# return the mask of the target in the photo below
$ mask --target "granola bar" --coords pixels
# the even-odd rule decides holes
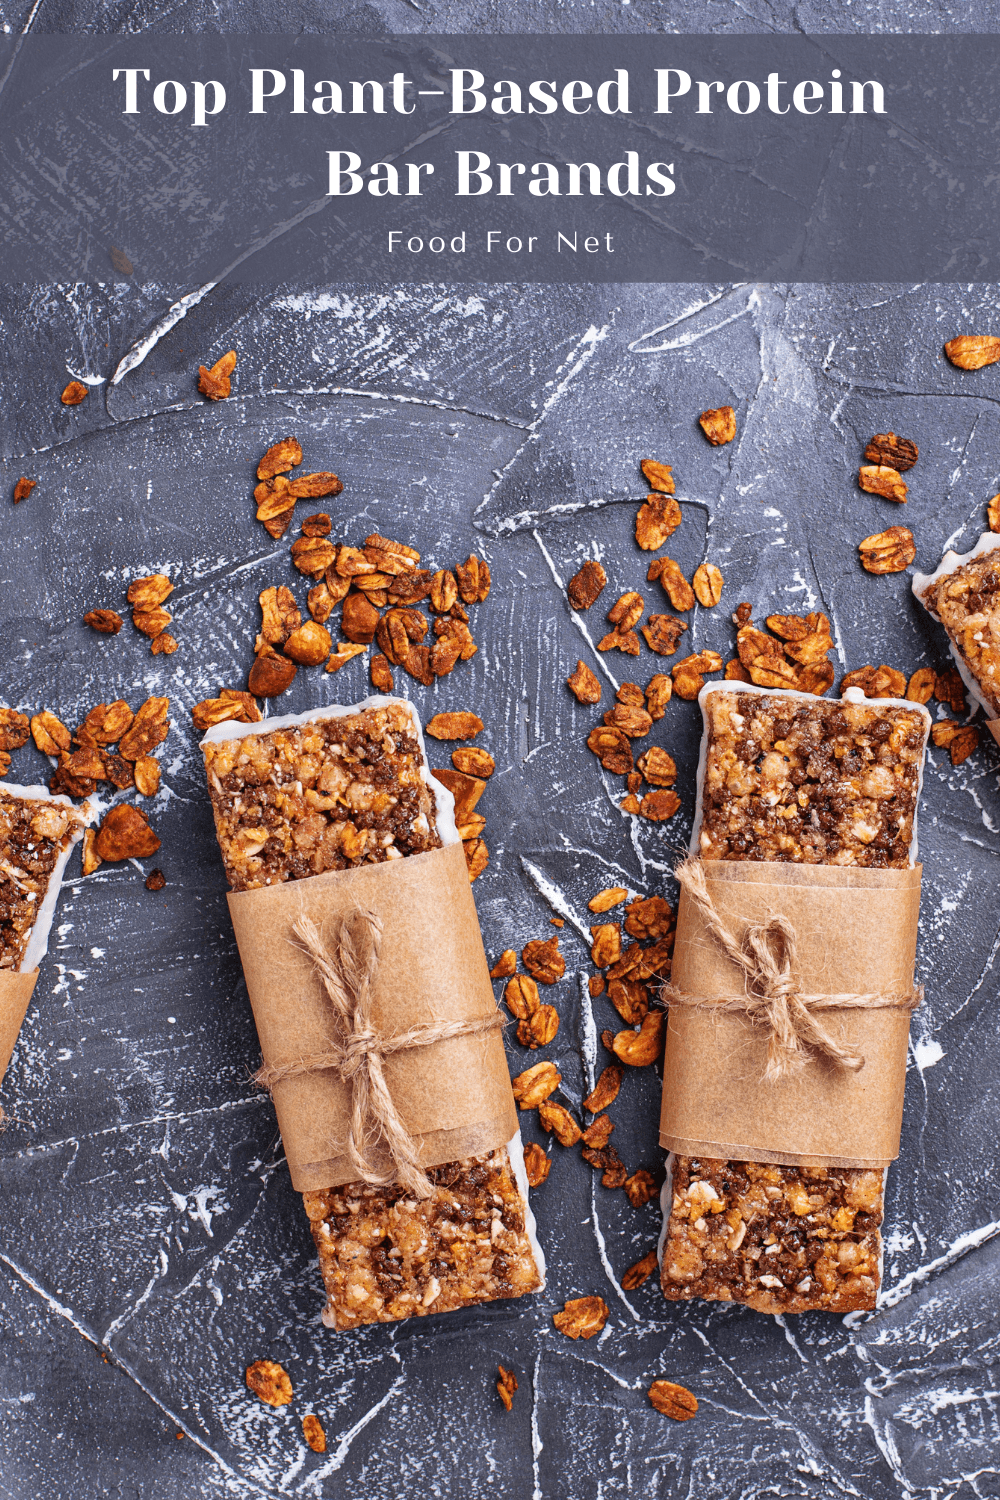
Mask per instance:
[[[0,786],[0,971],[29,972],[36,968],[46,949],[63,872],[73,847],[83,835],[89,819],[88,809],[75,810],[67,797],[53,797],[43,787]]]
[[[985,708],[990,718],[1000,718],[1000,551],[1000,536],[991,532],[984,535],[971,552],[961,555],[947,551],[934,575],[915,574],[912,585],[914,594],[924,606],[947,630],[952,651],[962,676],[973,697]]]
[[[899,702],[867,700],[850,689],[844,701],[825,701],[810,695],[745,687],[737,691],[715,686],[702,695],[705,731],[701,816],[694,848],[704,859],[774,861],[905,869],[910,864],[928,718],[920,707]]]
[[[896,868],[912,866],[916,855],[915,815],[930,717],[922,707],[886,700],[867,700],[853,690],[840,702],[790,692],[713,684],[700,694],[705,722],[700,783],[700,824],[697,817],[692,847],[704,859],[775,861]],[[661,1283],[666,1298],[737,1301],[764,1313],[873,1309],[880,1281],[884,1173],[870,1169],[787,1166],[671,1156],[663,1196],[665,1223]]]
[[[250,725],[223,723],[210,729],[202,742],[218,838],[231,889],[242,890],[419,853],[458,841],[451,794],[430,777],[416,711],[406,700],[373,697],[352,709],[327,709]],[[423,1203],[408,1197],[403,1189],[358,1182],[303,1194],[327,1295],[324,1322],[336,1330],[418,1316],[532,1292],[543,1285],[544,1261],[534,1233],[519,1135],[499,1150],[429,1169],[435,1192]]]

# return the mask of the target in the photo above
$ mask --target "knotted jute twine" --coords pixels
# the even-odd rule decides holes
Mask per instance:
[[[334,940],[325,943],[314,921],[304,914],[296,919],[291,930],[300,947],[311,960],[329,1003],[336,1036],[328,1050],[305,1055],[281,1066],[261,1066],[253,1080],[270,1091],[282,1080],[333,1068],[351,1089],[350,1118],[344,1152],[358,1180],[381,1186],[398,1183],[417,1199],[427,1199],[434,1189],[419,1163],[419,1149],[396,1108],[385,1078],[383,1062],[391,1054],[459,1037],[488,1032],[505,1025],[500,1012],[479,1020],[430,1022],[388,1037],[380,1034],[373,1022],[373,983],[379,963],[383,923],[373,911],[360,908],[340,923]],[[376,1151],[390,1160],[382,1171],[373,1164],[372,1153]]]
[[[743,974],[745,994],[727,999],[709,1000],[679,990],[669,983],[661,987],[662,998],[672,1005],[723,1013],[742,1013],[751,1024],[765,1027],[769,1034],[765,1079],[772,1083],[801,1067],[810,1055],[818,1054],[839,1067],[856,1072],[865,1066],[865,1057],[840,1045],[816,1018],[826,1011],[887,1008],[914,1010],[923,1000],[923,985],[914,986],[907,994],[868,993],[803,994],[797,983],[798,938],[793,924],[780,914],[747,924],[740,938],[721,920],[709,895],[702,861],[690,856],[674,872],[680,886],[700,912],[706,927],[735,967]]]

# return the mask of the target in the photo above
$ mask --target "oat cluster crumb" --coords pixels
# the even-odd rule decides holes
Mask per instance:
[[[23,959],[58,860],[83,826],[83,820],[71,807],[57,802],[8,794],[0,788],[0,970],[17,971]]]
[[[351,714],[317,718],[304,724],[205,744],[203,749],[218,839],[230,888],[240,891],[366,863],[378,862],[441,847],[434,818],[433,794],[423,775],[424,760],[409,712],[400,702]]]
[[[339,1330],[437,1313],[535,1291],[541,1284],[525,1222],[525,1208],[512,1171],[507,1148],[428,1169],[434,1192],[423,1203],[407,1197],[404,1188],[381,1188],[359,1183],[304,1194],[328,1299],[323,1321]]]
[[[1000,717],[1000,551],[994,550],[975,558],[947,573],[921,591],[921,602],[940,619],[956,649],[967,666],[995,717]]]
[[[807,1168],[681,1157],[674,1161],[671,1209],[662,1267],[662,1289],[668,1300],[702,1299],[739,1302],[762,1312],[775,1314],[819,1310],[842,1313],[873,1307],[879,1283],[879,1229],[883,1214],[882,1172],[864,1169]]]
[[[924,714],[900,702],[900,707],[722,690],[706,696],[707,747],[699,850],[704,859],[779,861],[889,868],[907,868],[927,729]]]

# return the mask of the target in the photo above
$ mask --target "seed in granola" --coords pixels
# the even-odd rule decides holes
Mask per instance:
[[[589,909],[596,913],[603,913],[618,905],[625,900],[628,894],[627,888],[617,886],[601,889],[588,903]]]
[[[624,1077],[623,1068],[617,1064],[609,1064],[602,1071],[593,1090],[583,1101],[583,1108],[593,1113],[607,1109],[617,1097]],[[610,1037],[610,1033],[605,1034]]]
[[[489,974],[492,979],[505,978],[512,975],[516,972],[516,953],[514,949],[505,949]]]
[[[471,738],[483,731],[484,725],[482,720],[470,711],[439,713],[432,718],[426,727],[426,733],[439,740],[454,740]]]
[[[852,687],[860,688],[868,698],[905,697],[907,684],[903,673],[884,664],[876,668],[870,665],[846,674],[841,682],[841,693]]]
[[[545,1182],[551,1169],[551,1159],[537,1143],[532,1142],[524,1148],[524,1161],[527,1180],[530,1188],[537,1188]]]
[[[351,594],[344,600],[341,627],[348,640],[355,644],[368,645],[374,638],[379,619],[379,612],[363,594]]]
[[[657,1061],[662,1050],[666,1016],[662,1010],[651,1010],[643,1021],[639,1032],[628,1030],[620,1032],[614,1037],[613,1050],[616,1056],[628,1066],[637,1067],[648,1066]]]
[[[695,597],[703,607],[711,607],[720,603],[724,582],[720,570],[711,563],[703,563],[695,571],[692,582]]]
[[[606,726],[599,726],[592,730],[587,740],[587,747],[598,756],[604,768],[613,774],[628,775],[634,768],[633,754],[628,738],[617,728]]]
[[[607,1146],[600,1148],[584,1146],[581,1151],[582,1157],[589,1165],[602,1172],[602,1186],[614,1190],[623,1186],[627,1176],[627,1168],[613,1146]]]
[[[332,642],[329,631],[314,620],[310,619],[294,630],[285,642],[283,648],[285,655],[298,664],[305,666],[316,666],[325,661],[331,650]]]
[[[656,1410],[678,1421],[688,1420],[697,1413],[698,1403],[693,1394],[684,1387],[673,1382],[661,1379],[653,1382],[648,1391],[649,1400]]]
[[[617,649],[628,655],[636,656],[640,654],[640,643],[637,635],[633,630],[625,631],[614,630],[603,637],[597,644],[597,649],[602,652],[612,649]]]
[[[918,459],[919,453],[917,446],[910,440],[899,437],[893,432],[881,434],[875,434],[864,449],[864,458],[869,465],[893,468],[899,474],[907,471],[914,466]]]
[[[644,550],[654,551],[661,547],[681,524],[682,514],[678,503],[671,494],[651,494],[638,510],[635,525],[635,534],[638,545]]]
[[[43,716],[37,716],[31,720],[24,714],[10,708],[0,708],[0,750],[7,752],[20,748],[26,743],[29,735],[34,733],[34,721]],[[68,731],[60,724],[67,738],[66,746],[61,748],[69,749],[69,740]],[[58,720],[53,721],[59,725]]]
[[[331,655],[326,664],[325,669],[326,673],[332,673],[337,671],[350,660],[359,655],[364,653],[365,648],[364,644],[349,644],[341,642],[337,645],[336,649]]]
[[[1000,338],[992,336],[963,335],[948,341],[944,346],[944,353],[952,364],[964,370],[975,370],[997,362],[1000,358]]]
[[[96,852],[104,862],[117,862],[131,858],[144,858],[156,853],[162,843],[150,827],[145,814],[139,809],[129,804],[119,804],[106,814],[98,831],[95,844]]]
[[[578,659],[576,671],[567,679],[567,684],[580,703],[599,703],[602,693],[600,682],[594,673],[582,659]]]
[[[169,699],[165,697],[150,697],[140,706],[129,729],[120,742],[119,753],[125,759],[133,762],[143,755],[148,755],[167,738],[168,730],[167,716],[169,709]]]
[[[490,753],[479,747],[465,746],[454,749],[451,756],[452,765],[461,773],[484,779],[489,778],[495,770],[495,761]]]
[[[906,690],[905,696],[907,700],[923,704],[928,703],[934,692],[936,677],[934,669],[929,667],[925,667],[916,670],[910,677]]]
[[[455,797],[455,815],[457,823],[467,821],[486,788],[486,781],[471,775],[446,768],[432,770],[432,775]]]
[[[165,888],[166,880],[163,871],[155,867],[147,877],[145,881],[145,885],[146,889],[152,892],[157,892]]]
[[[228,398],[231,392],[231,376],[237,362],[236,350],[230,350],[214,363],[212,367],[199,366],[198,390],[212,401]]]
[[[323,498],[340,494],[344,486],[335,473],[322,471],[294,477],[289,482],[289,494],[294,500]]]
[[[896,469],[887,466],[877,465],[867,465],[860,468],[858,479],[859,487],[863,490],[900,503],[906,503],[908,487]]]
[[[151,756],[141,756],[135,762],[133,771],[134,783],[140,794],[146,797],[156,796],[160,785],[161,769],[160,762]]]
[[[512,1088],[515,1100],[522,1110],[535,1108],[558,1088],[562,1081],[560,1072],[552,1061],[543,1061],[526,1070],[512,1080]]]
[[[592,942],[591,957],[595,967],[602,969],[617,962],[620,955],[620,925],[616,923],[591,925]]]
[[[587,559],[567,584],[567,592],[570,604],[576,610],[580,611],[588,609],[594,604],[607,583],[607,576],[603,566],[598,562]]]
[[[83,618],[83,622],[98,633],[115,635],[121,630],[123,622],[122,617],[115,611],[108,609],[95,609],[88,612]]]
[[[504,1406],[508,1412],[512,1409],[513,1397],[518,1388],[518,1382],[512,1371],[507,1369],[503,1365],[498,1365],[499,1378],[496,1383],[496,1389]]]
[[[621,1286],[626,1291],[633,1291],[637,1289],[657,1270],[658,1263],[656,1249],[654,1248],[624,1272],[621,1278]]]
[[[995,533],[1000,532],[1000,493],[991,498],[987,506],[987,517],[990,530]]]
[[[246,1382],[251,1391],[263,1402],[275,1408],[290,1403],[293,1396],[291,1380],[284,1368],[273,1360],[259,1360],[251,1364],[246,1371]]]
[[[708,441],[714,446],[722,445],[732,441],[736,434],[735,412],[732,406],[724,406],[719,408],[706,410],[699,416],[698,421]]]
[[[935,746],[948,748],[952,764],[956,766],[962,763],[979,747],[979,729],[974,725],[960,726],[956,721],[950,719],[933,724],[931,734]]]
[[[547,984],[555,984],[565,973],[566,966],[565,960],[559,949],[559,935],[553,935],[548,941],[534,940],[527,943],[522,951],[522,961],[529,974],[538,981]]]
[[[14,487],[13,498],[15,504],[19,503],[30,496],[37,484],[37,480],[32,480],[25,477],[19,478]]]
[[[537,983],[532,977],[514,974],[505,986],[504,1000],[512,1015],[519,1020],[527,1020],[537,1012],[541,1005]]]
[[[322,1454],[327,1451],[326,1435],[318,1415],[309,1413],[302,1418],[303,1437],[309,1448],[314,1452]]]
[[[589,1296],[569,1300],[565,1302],[563,1310],[553,1315],[553,1323],[558,1330],[574,1340],[581,1338],[588,1339],[601,1332],[609,1316],[609,1308],[600,1296]]]
[[[692,609],[695,603],[695,594],[685,578],[678,564],[671,558],[665,556],[653,560],[647,572],[647,579],[651,581],[658,580],[667,594],[673,608],[682,612]]]
[[[257,655],[248,677],[248,690],[256,697],[275,697],[286,691],[294,680],[298,670],[294,662],[275,651],[272,647],[266,645]]]
[[[266,451],[257,468],[257,479],[266,480],[278,474],[283,474],[302,462],[302,449],[295,437],[288,437],[274,444]]]
[[[664,464],[652,459],[641,460],[640,468],[651,489],[657,492],[671,495],[675,494],[675,484],[672,474],[672,466]]]
[[[470,881],[474,881],[481,875],[488,865],[488,847],[480,837],[463,843]]]
[[[657,1196],[657,1189],[655,1180],[651,1173],[644,1169],[639,1169],[630,1177],[626,1181],[624,1185],[625,1193],[633,1207],[639,1208],[651,1201]]]
[[[73,380],[66,385],[61,395],[61,403],[68,406],[74,406],[80,404],[89,394],[87,386],[79,381]]]

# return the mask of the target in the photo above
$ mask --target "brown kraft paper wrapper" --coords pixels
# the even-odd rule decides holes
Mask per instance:
[[[799,1070],[775,1082],[765,1082],[768,1036],[742,1016],[672,1005],[666,1039],[659,1144],[680,1155],[789,1165],[884,1168],[899,1152],[910,1013],[905,1007],[824,1011],[819,1019],[833,1037],[866,1059],[858,1073],[811,1055]],[[708,861],[702,864],[711,898],[720,918],[737,934],[747,922],[783,914],[797,931],[799,990],[806,995],[869,993],[903,996],[912,991],[922,867],[887,870],[791,864]],[[709,1000],[743,995],[743,979],[708,931],[696,906],[681,892],[671,981],[679,991]]]
[[[1000,745],[1000,720],[985,720],[985,725],[992,735],[995,741]]]
[[[384,924],[379,964],[373,982],[373,1021],[380,1035],[390,1036],[433,1021],[482,1019],[498,1015],[461,842],[405,858],[229,894],[228,900],[265,1065],[277,1067],[329,1048],[334,1034],[328,1005],[309,959],[290,934],[299,915],[310,915],[324,939],[332,939],[339,921],[359,906],[374,911]],[[383,1063],[390,1094],[427,1167],[485,1153],[506,1144],[519,1129],[500,1026],[479,1035],[459,1037],[388,1055]],[[352,1091],[332,1068],[277,1081],[273,1097],[294,1188],[300,1192],[330,1188],[357,1179],[344,1154]]]
[[[37,968],[27,973],[5,971],[0,973],[0,1083],[4,1077],[17,1041],[20,1029],[28,1009],[39,972]]]

